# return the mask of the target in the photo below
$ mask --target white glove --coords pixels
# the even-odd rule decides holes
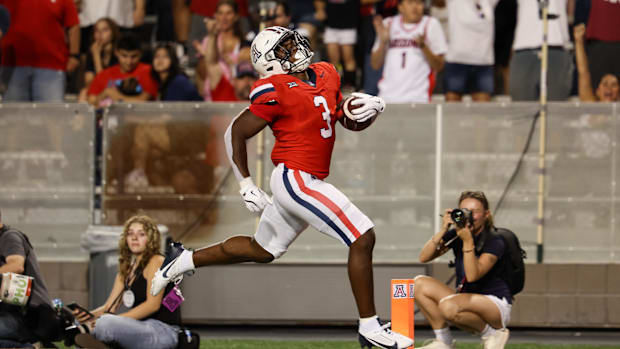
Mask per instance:
[[[373,96],[365,93],[353,92],[352,96],[357,98],[350,102],[353,105],[362,105],[355,109],[351,110],[351,114],[353,114],[355,120],[359,122],[363,122],[372,117],[378,114],[383,112],[385,108],[385,103],[383,99],[377,96]]]
[[[254,183],[251,177],[247,177],[239,182],[241,188],[240,193],[244,200],[246,207],[252,212],[257,213],[261,213],[268,204],[272,204],[272,200],[270,196],[266,194],[263,190],[257,187]]]

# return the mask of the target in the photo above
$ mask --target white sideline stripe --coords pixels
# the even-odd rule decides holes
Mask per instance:
[[[273,84],[269,83],[268,83],[255,88],[256,89],[252,90],[249,96],[250,99],[257,93],[262,91],[268,88],[274,88]]]

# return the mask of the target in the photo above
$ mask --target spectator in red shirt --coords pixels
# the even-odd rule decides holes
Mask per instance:
[[[28,101],[59,102],[63,100],[65,88],[65,72],[73,72],[79,65],[79,52],[80,32],[77,11],[73,0],[42,1],[38,0],[0,0],[0,5],[5,5],[11,16],[11,29],[2,40],[2,51],[3,81],[7,86],[7,90],[4,96],[4,101]],[[68,36],[68,43],[64,37]]]
[[[222,74],[230,80],[232,76],[231,72],[238,63],[244,61],[250,61],[250,47],[248,42],[243,39],[243,35],[239,23],[238,6],[234,0],[219,0],[215,15],[215,19],[206,21],[206,25],[208,33],[202,43],[194,42],[194,46],[202,55],[201,64],[197,66],[196,73],[197,83],[202,95],[204,96],[205,101],[212,101],[210,91],[214,89],[217,83],[210,80],[213,75]],[[215,81],[220,81],[217,77]]]
[[[259,78],[250,61],[243,60],[232,69],[229,69],[227,64],[222,64],[217,54],[213,55],[208,53],[218,52],[213,44],[215,40],[211,40],[212,45],[195,45],[202,55],[206,57],[204,66],[206,71],[206,82],[203,89],[205,96],[208,96],[208,100],[218,102],[245,101],[249,100],[249,94],[254,83]],[[205,91],[208,87],[209,91]]]
[[[215,84],[211,91],[212,101],[230,102],[239,101],[248,101],[252,86],[257,81],[258,77],[250,62],[246,62],[244,61],[237,65],[234,71],[234,75],[231,82],[225,75],[221,74],[216,85]]]
[[[619,23],[620,15],[620,2],[607,0],[591,0],[590,5],[586,33],[586,48],[589,65],[589,69],[591,73],[591,86],[598,86],[605,78],[609,73],[620,78],[620,61],[618,57],[620,54],[620,27]]]
[[[120,63],[106,69],[96,75],[88,91],[88,102],[96,107],[108,105],[113,102],[120,102],[124,101],[137,102],[151,100],[157,96],[158,90],[157,84],[153,79],[150,73],[152,67],[148,64],[140,63],[141,53],[141,45],[137,36],[131,33],[126,33],[119,41],[114,53]]]

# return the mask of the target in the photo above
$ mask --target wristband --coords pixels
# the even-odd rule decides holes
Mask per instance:
[[[251,177],[249,176],[240,181],[239,182],[240,188],[242,192],[246,190],[245,189],[249,187],[254,186],[254,183]]]
[[[462,252],[464,253],[473,252],[474,249],[473,248],[469,250],[463,250]]]

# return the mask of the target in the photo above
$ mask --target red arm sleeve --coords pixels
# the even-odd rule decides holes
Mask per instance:
[[[277,115],[281,115],[281,108],[280,104],[254,104],[250,105],[249,109],[252,113],[261,118],[271,123],[276,119]]]
[[[260,79],[251,91],[250,96],[251,104],[249,109],[254,114],[270,123],[276,119],[278,115],[281,115],[281,107],[278,101],[278,96],[274,86],[270,83],[261,83]]]

